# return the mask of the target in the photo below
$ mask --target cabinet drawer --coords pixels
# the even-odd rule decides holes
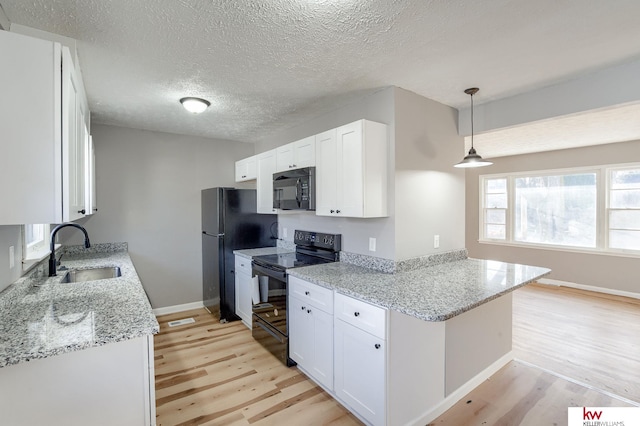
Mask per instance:
[[[317,308],[322,310],[329,314],[333,314],[333,290],[319,286],[308,282],[296,277],[288,276],[289,289],[289,293],[300,299],[303,302],[311,304]]]
[[[242,273],[251,276],[252,273],[251,260],[239,255],[235,255],[235,267],[236,273]]]
[[[358,328],[382,339],[386,339],[386,314],[387,310],[353,298],[340,294],[335,294],[335,300],[336,318],[344,321]]]

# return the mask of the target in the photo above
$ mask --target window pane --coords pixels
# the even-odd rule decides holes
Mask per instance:
[[[485,227],[485,238],[492,239],[499,239],[504,240],[506,235],[505,229],[505,225],[496,225],[486,224]]]
[[[36,224],[32,225],[25,225],[24,230],[25,228],[25,243],[29,246],[42,242],[44,239],[44,225],[40,224]]]
[[[609,228],[626,229],[631,229],[640,230],[640,210],[616,210],[610,211],[609,222]]]
[[[524,177],[515,179],[515,240],[524,242],[585,247],[596,247],[596,173],[590,173],[578,174],[553,176]]]
[[[640,231],[634,231],[611,230],[609,233],[609,248],[625,249],[636,250],[640,250]]]
[[[621,189],[640,188],[640,169],[633,170],[617,170],[611,172],[611,189]]]
[[[506,182],[507,182],[506,178],[502,178],[498,179],[487,179],[486,182],[486,193],[506,193]]]
[[[493,224],[506,224],[506,210],[502,209],[485,209],[485,222]]]
[[[610,208],[640,208],[640,189],[631,189],[629,190],[611,190]]]
[[[507,208],[507,194],[486,194],[486,203],[485,208]]]

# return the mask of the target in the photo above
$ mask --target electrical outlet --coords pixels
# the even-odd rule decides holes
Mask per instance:
[[[376,238],[371,237],[370,239],[369,237],[369,251],[375,252],[376,250]]]
[[[434,235],[434,248],[439,248],[440,244],[440,239],[439,235]]]
[[[14,246],[10,246],[9,249],[9,267],[10,269],[14,268],[15,264],[15,251]]]
[[[285,227],[283,227],[283,234],[282,239],[286,239],[288,236],[288,229]]]

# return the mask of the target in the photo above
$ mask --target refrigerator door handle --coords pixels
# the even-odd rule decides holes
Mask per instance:
[[[226,234],[223,233],[215,234],[210,234],[205,231],[202,231],[202,234],[215,237],[222,237]]]

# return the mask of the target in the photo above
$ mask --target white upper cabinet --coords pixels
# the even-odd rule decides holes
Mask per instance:
[[[6,208],[0,209],[0,224],[62,223],[82,217],[86,211],[85,200],[86,154],[89,114],[81,78],[76,70],[69,50],[58,43],[0,30],[0,50],[4,59],[0,71],[0,131],[3,143],[3,154],[0,161],[0,176],[5,183],[0,189],[0,198]]]
[[[276,170],[276,150],[272,150],[257,155],[257,182],[256,186],[257,200],[257,213],[275,214],[277,211],[273,206],[273,174]]]
[[[366,218],[387,216],[388,144],[387,125],[366,120],[360,120],[320,134],[316,136],[316,215]]]
[[[235,181],[239,182],[257,179],[257,156],[253,156],[248,158],[237,161],[235,165]]]
[[[63,188],[63,221],[71,221],[82,217],[86,214],[85,197],[85,168],[86,162],[85,158],[88,138],[88,133],[85,121],[88,110],[83,98],[83,91],[80,86],[80,81],[72,61],[68,48],[63,48],[62,89],[62,154],[63,172],[62,176]]]
[[[315,166],[315,137],[311,136],[298,141],[276,148],[276,171],[280,172],[288,170]]]
[[[0,68],[0,130],[3,152],[0,158],[0,176],[4,183],[0,188],[0,197],[3,207],[0,211],[0,224],[58,223],[63,220],[62,201],[62,100],[61,77],[62,55],[60,44],[37,39],[0,30],[0,51],[3,59]]]
[[[85,129],[88,139],[85,160],[87,165],[86,169],[85,190],[85,196],[86,214],[88,215],[97,212],[96,178],[95,165],[95,149],[92,137],[88,134],[88,130]]]

